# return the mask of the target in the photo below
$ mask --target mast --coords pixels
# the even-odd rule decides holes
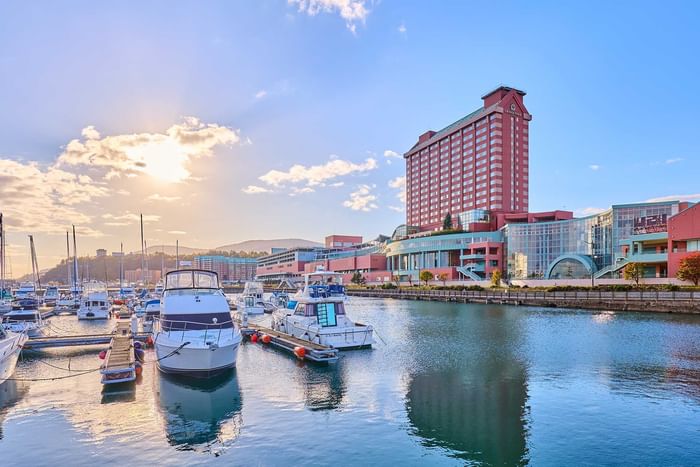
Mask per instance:
[[[3,219],[3,215],[4,214],[0,213],[0,300],[3,300],[5,296],[5,240]]]
[[[179,240],[176,240],[176,270],[179,270]]]
[[[67,280],[66,284],[70,286],[72,282],[72,278],[70,254],[69,232],[67,230],[66,233],[66,237],[67,257],[66,261],[67,273]]]
[[[123,248],[123,243],[120,243],[120,271],[119,276],[120,292],[120,294],[123,287],[123,255],[124,257]]]
[[[33,237],[32,235],[29,235],[30,246],[31,262],[32,264],[33,278],[38,285],[37,290],[41,288],[38,265]]]
[[[144,245],[144,239],[143,220],[143,216],[144,215],[140,214],[140,223],[141,245],[141,281],[144,286],[145,284],[145,273],[144,268],[145,268]]]
[[[161,259],[161,275],[160,273],[161,280],[163,279],[164,275],[164,245],[162,246]]]
[[[149,270],[148,254],[148,250],[147,243],[144,239],[145,256],[146,276],[147,283],[150,282],[151,278]]]
[[[72,228],[73,240],[73,249],[74,253],[73,258],[73,281],[71,294],[72,293],[77,291],[79,279],[78,275],[79,273],[78,269],[77,248],[75,227],[73,224]]]

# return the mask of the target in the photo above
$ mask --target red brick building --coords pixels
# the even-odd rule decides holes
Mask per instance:
[[[494,212],[528,212],[529,172],[529,144],[528,124],[532,118],[523,103],[524,92],[504,85],[483,96],[483,107],[437,132],[427,131],[419,137],[418,142],[403,156],[406,160],[406,201],[407,225],[419,226],[424,230],[440,228],[447,212],[456,220],[460,213],[477,209],[482,209]]]
[[[668,277],[676,277],[681,260],[685,257],[691,254],[700,252],[700,202],[682,211],[668,219]]]

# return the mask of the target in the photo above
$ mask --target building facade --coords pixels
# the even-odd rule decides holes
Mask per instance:
[[[404,156],[406,163],[406,224],[412,226],[417,226],[424,230],[440,229],[444,217],[449,213],[454,220],[462,213],[478,209],[494,212],[527,212],[529,187],[529,123],[532,118],[524,105],[523,99],[525,92],[509,87],[502,86],[483,96],[483,107],[439,131],[427,131],[419,137],[418,141]]]
[[[216,272],[221,281],[241,282],[253,280],[255,277],[257,265],[257,258],[230,257],[221,255],[210,255],[208,256],[196,256],[192,265],[196,268]]]

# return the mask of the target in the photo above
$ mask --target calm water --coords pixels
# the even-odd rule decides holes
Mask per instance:
[[[134,394],[103,394],[98,372],[53,382],[7,382],[0,387],[0,465],[92,465],[96,462],[127,465],[376,465],[519,465],[700,465],[700,317],[642,314],[604,313],[352,298],[349,308],[356,319],[373,324],[382,340],[372,350],[343,353],[338,364],[329,368],[300,364],[287,355],[249,343],[242,346],[236,372],[206,384],[164,377],[148,364]],[[89,369],[98,367],[97,350],[62,349],[34,353],[19,363],[16,378],[36,378],[67,375],[60,368]],[[53,326],[75,332],[104,330],[105,323],[78,323],[75,317],[52,318]]]

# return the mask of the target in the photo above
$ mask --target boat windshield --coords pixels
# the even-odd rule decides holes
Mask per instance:
[[[198,289],[218,289],[218,278],[215,272],[193,270],[183,270],[167,273],[165,290],[182,289],[189,289],[193,288]]]

